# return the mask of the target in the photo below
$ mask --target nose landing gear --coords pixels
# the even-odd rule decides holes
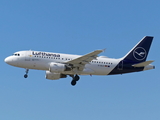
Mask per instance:
[[[25,73],[26,72],[26,74],[24,76],[24,78],[27,78],[28,76],[29,69],[26,69]]]
[[[71,81],[71,85],[74,86],[75,86],[77,82],[80,78],[77,74],[74,76],[70,76],[74,79]]]

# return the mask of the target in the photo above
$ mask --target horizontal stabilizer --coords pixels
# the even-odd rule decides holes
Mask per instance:
[[[152,61],[147,61],[136,64],[132,65],[134,67],[144,67],[148,65],[153,62],[155,61],[150,60]]]

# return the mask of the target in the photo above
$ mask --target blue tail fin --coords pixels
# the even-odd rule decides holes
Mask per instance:
[[[133,47],[123,58],[123,60],[127,60],[139,63],[142,62],[146,61],[146,59],[148,55],[149,51],[153,38],[154,37],[148,36],[144,36],[146,37],[142,38],[142,40]]]

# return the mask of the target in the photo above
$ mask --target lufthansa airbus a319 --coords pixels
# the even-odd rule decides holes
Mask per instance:
[[[75,86],[77,82],[80,78],[79,75],[108,75],[123,74],[127,73],[143,71],[153,69],[156,67],[150,64],[154,61],[153,60],[147,61],[146,60],[149,50],[153,39],[154,38],[150,36],[146,36],[141,40],[123,57],[118,59],[108,58],[104,56],[99,56],[98,58],[98,54],[99,54],[105,50],[96,50],[92,52],[85,55],[73,55],[69,54],[53,53],[49,52],[33,51],[32,50],[15,52],[12,56],[7,57],[4,61],[8,64],[17,67],[24,68],[26,69],[26,73],[23,78],[27,78],[29,69],[43,70],[46,71],[46,76],[45,74],[46,79],[53,80],[57,80],[61,78],[65,78],[68,76],[72,77],[71,85]]]

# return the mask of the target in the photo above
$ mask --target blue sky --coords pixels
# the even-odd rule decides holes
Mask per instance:
[[[159,0],[137,0],[133,1],[123,0],[119,1],[115,0],[86,0],[70,0],[66,1],[54,0],[18,0],[12,1],[0,0],[0,39],[1,43],[0,48],[1,53],[0,60],[1,69],[0,92],[0,119],[7,120],[45,120],[49,120],[53,119],[58,120],[98,120],[96,119],[103,120],[143,120],[158,120],[160,117],[160,87],[159,70],[160,62],[159,52],[160,38],[159,34],[160,28]],[[102,49],[106,48],[106,51],[99,55],[104,55],[113,58],[117,58],[121,57],[127,53],[142,37],[147,35],[154,36],[154,40],[147,60],[155,60],[154,64],[156,69],[143,72],[112,76],[81,76],[81,79],[75,87],[70,85],[71,78],[63,79],[56,81],[50,81],[45,79],[45,71],[29,70],[29,77],[26,79],[22,78],[26,70],[10,66],[4,63],[4,58],[17,51],[24,50],[37,50],[63,53],[78,54],[82,55],[97,49]]]

